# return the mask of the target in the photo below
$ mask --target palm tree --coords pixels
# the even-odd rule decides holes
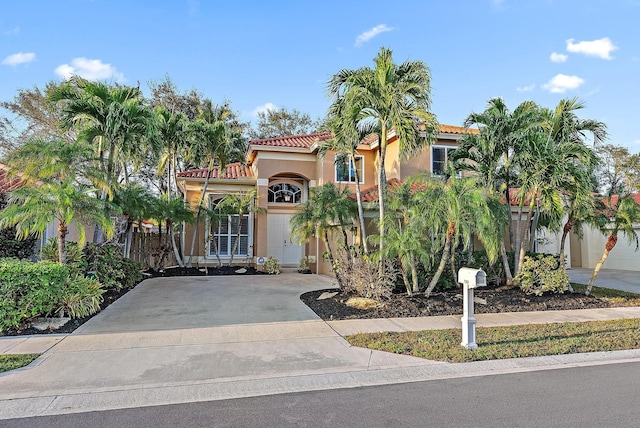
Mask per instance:
[[[160,140],[162,149],[160,157],[158,161],[158,175],[167,170],[167,184],[166,188],[170,199],[173,188],[172,183],[172,176],[177,173],[178,163],[178,154],[187,147],[188,141],[188,123],[186,117],[179,113],[171,113],[165,106],[157,106],[155,109],[157,128],[157,136]]]
[[[133,231],[133,224],[137,223],[140,231],[142,228],[142,220],[152,216],[154,199],[152,195],[143,187],[135,183],[131,183],[117,189],[114,196],[113,203],[118,206],[127,220],[127,227],[125,231],[125,239],[123,251],[124,257],[129,258],[132,241]]]
[[[62,111],[64,128],[69,129],[75,127],[79,128],[78,140],[95,144],[101,170],[115,183],[122,175],[125,182],[129,181],[130,172],[128,162],[133,161],[137,163],[142,160],[143,155],[150,151],[155,152],[157,139],[152,137],[155,131],[153,111],[145,104],[141,91],[137,88],[122,86],[113,86],[97,81],[89,81],[78,76],[74,76],[62,84],[48,90],[47,97],[49,102],[59,105]],[[94,233],[94,242],[102,242],[102,232],[98,224]],[[108,194],[103,190],[101,199],[106,200]]]
[[[99,224],[108,236],[113,235],[113,224],[105,208],[106,202],[95,198],[92,194],[96,189],[88,185],[78,184],[69,180],[55,182],[54,180],[33,185],[27,184],[12,192],[8,205],[0,214],[0,228],[16,226],[16,235],[20,240],[33,233],[40,237],[52,221],[57,220],[58,224],[58,260],[61,264],[66,262],[65,238],[70,224],[74,224],[79,233],[78,246],[82,248],[85,238],[85,224],[88,220]]]
[[[431,225],[432,237],[435,247],[442,249],[442,255],[437,269],[425,292],[427,298],[435,287],[448,261],[452,261],[449,256],[453,248],[461,241],[466,242],[473,231],[483,243],[491,264],[497,259],[502,239],[502,219],[504,215],[504,206],[500,204],[498,198],[494,192],[478,185],[474,178],[457,178],[453,173],[446,181],[421,177],[417,178],[423,185],[425,189],[415,195],[425,219],[426,224]]]
[[[174,224],[191,223],[193,220],[193,213],[189,208],[188,203],[178,198],[169,200],[166,195],[155,201],[153,218],[160,222],[164,222],[166,226],[168,238],[171,243],[176,261],[181,268],[186,266],[180,254],[179,248],[175,238],[177,233],[174,229]]]
[[[417,199],[410,184],[405,183],[389,192],[389,210],[387,214],[387,239],[384,256],[388,258],[397,258],[400,263],[400,269],[407,294],[410,296],[419,291],[417,266],[419,261],[426,265],[430,263],[430,257],[431,243],[427,227],[425,223],[421,205],[417,204]],[[379,238],[376,234],[370,237],[375,243]]]
[[[356,198],[360,231],[360,238],[364,253],[368,254],[368,246],[361,193],[361,188],[360,183],[362,179],[359,169],[355,166],[358,146],[366,136],[375,131],[375,123],[371,122],[365,123],[358,126],[358,118],[361,108],[358,104],[349,104],[344,100],[337,102],[332,105],[328,117],[325,122],[327,128],[332,135],[332,138],[328,140],[319,147],[318,155],[323,158],[330,149],[336,152],[336,162],[342,161],[342,157],[346,158],[348,165],[353,165],[355,185],[356,189]]]
[[[219,171],[223,171],[228,160],[237,156],[238,152],[244,149],[244,144],[239,127],[233,117],[233,113],[228,105],[214,106],[207,100],[201,109],[199,118],[189,124],[192,142],[188,154],[188,159],[195,164],[201,164],[206,163],[207,170],[197,209],[189,256],[189,266],[193,257],[199,221],[205,202],[206,192],[213,169],[217,164]]]
[[[531,130],[539,126],[542,121],[540,110],[535,103],[528,101],[519,104],[514,111],[510,111],[502,98],[493,98],[488,101],[486,109],[480,113],[471,113],[463,123],[466,128],[478,126],[478,133],[468,132],[461,139],[459,148],[452,152],[451,158],[456,165],[456,169],[473,171],[479,178],[481,184],[485,187],[504,194],[508,207],[511,199],[511,188],[514,180],[513,157],[518,151],[521,144]],[[513,284],[513,276],[510,268],[505,245],[503,241],[500,250],[506,278],[507,284]],[[510,245],[514,244],[514,235],[511,209],[507,211],[510,240]]]
[[[253,189],[242,193],[233,193],[226,195],[218,205],[219,209],[227,215],[231,215],[231,222],[236,221],[235,225],[232,224],[232,230],[236,230],[236,238],[233,243],[229,265],[232,266],[234,256],[238,250],[241,234],[243,217],[248,214],[259,213],[266,211],[262,208],[257,206],[257,189]]]
[[[328,183],[323,186],[312,188],[308,200],[301,205],[301,209],[294,214],[291,219],[291,228],[293,237],[301,242],[310,240],[314,236],[322,236],[327,256],[330,262],[340,288],[344,287],[340,270],[337,265],[334,251],[330,244],[329,236],[340,232],[344,240],[343,244],[346,250],[349,263],[351,255],[348,246],[348,235],[347,231],[351,229],[355,215],[355,203],[349,198],[350,192],[345,188],[338,188],[334,183]]]
[[[597,276],[604,262],[617,243],[619,234],[621,233],[628,238],[629,242],[636,245],[636,252],[640,245],[640,238],[634,228],[634,224],[640,222],[640,203],[636,202],[632,194],[628,193],[622,193],[609,197],[606,202],[606,214],[609,218],[609,221],[600,227],[601,232],[608,236],[604,251],[600,259],[596,264],[588,285],[584,294],[589,295],[595,282]]]
[[[360,106],[358,115],[359,125],[372,121],[379,132],[380,138],[378,148],[379,160],[378,171],[379,225],[380,246],[384,248],[385,234],[385,205],[387,194],[387,185],[385,164],[387,147],[390,137],[398,138],[401,156],[407,157],[419,151],[438,134],[438,126],[435,116],[429,112],[431,104],[430,70],[422,61],[406,61],[399,65],[394,63],[391,49],[382,48],[374,60],[375,68],[364,67],[354,70],[343,69],[333,76],[328,83],[328,92],[334,104],[343,102]]]

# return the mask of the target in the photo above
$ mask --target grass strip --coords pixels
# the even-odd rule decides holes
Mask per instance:
[[[475,350],[467,350],[461,346],[461,329],[433,330],[397,333],[392,332],[350,335],[344,338],[352,345],[360,347],[452,363],[500,359],[606,351],[640,349],[640,318],[572,323],[561,323],[480,328],[476,328],[476,342],[479,347]]]
[[[26,366],[36,359],[41,354],[6,354],[4,355],[0,355],[0,373],[11,370]]]
[[[640,306],[640,294],[624,291],[594,286],[591,293],[592,296],[611,302],[615,306],[622,307],[627,306]],[[575,292],[583,294],[588,286],[583,284],[572,283],[572,286]]]

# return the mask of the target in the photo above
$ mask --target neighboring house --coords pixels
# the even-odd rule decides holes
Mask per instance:
[[[282,267],[296,267],[304,256],[309,257],[311,270],[321,273],[330,271],[329,267],[322,263],[317,256],[324,252],[321,240],[299,244],[292,239],[289,222],[299,205],[307,200],[310,188],[331,182],[348,187],[355,193],[354,170],[358,169],[362,189],[365,195],[377,189],[377,136],[373,135],[364,139],[359,146],[355,162],[337,161],[335,152],[329,152],[323,157],[317,157],[318,146],[332,137],[327,133],[316,133],[308,135],[289,136],[250,141],[246,156],[246,165],[236,163],[227,165],[222,171],[217,167],[212,170],[206,194],[211,207],[228,193],[241,193],[257,188],[258,197],[257,204],[264,212],[254,215],[244,215],[240,223],[240,241],[233,263],[259,264],[270,256],[279,260]],[[408,160],[400,159],[398,139],[391,132],[387,151],[386,166],[387,178],[390,182],[401,181],[420,172],[440,174],[446,164],[448,152],[457,147],[458,141],[466,130],[455,126],[441,125],[437,141]],[[197,232],[197,244],[193,261],[200,264],[215,264],[217,259],[211,240],[215,238],[221,260],[228,261],[237,235],[237,219],[227,218],[214,231],[204,222],[200,222]],[[205,182],[207,169],[201,169],[177,173],[177,182],[192,206],[197,206]],[[184,242],[187,256],[194,228],[186,225]]]
[[[584,268],[593,269],[602,256],[608,236],[604,234],[599,230],[585,225],[582,238],[579,238],[575,232],[571,232],[565,245],[565,252],[567,267],[572,268]],[[640,251],[636,251],[636,246],[630,242],[623,233],[618,233],[618,242],[603,265],[603,269],[612,269],[636,271],[640,272]],[[562,232],[552,233],[543,231],[538,233],[538,251],[549,253],[559,253],[561,236]],[[640,205],[640,193],[635,193],[632,198]],[[640,222],[634,228],[636,235],[640,236]]]

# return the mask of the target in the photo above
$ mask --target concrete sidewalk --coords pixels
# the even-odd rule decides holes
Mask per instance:
[[[595,286],[620,290],[640,294],[640,272],[633,271],[606,269],[602,269],[599,273],[594,284]],[[594,269],[578,268],[566,269],[572,282],[584,284],[588,284]]]
[[[0,419],[20,417],[236,398],[279,393],[363,386],[569,367],[617,362],[640,361],[640,350],[452,364],[351,347],[341,336],[357,332],[418,330],[432,328],[460,327],[460,317],[440,317],[323,322],[298,299],[302,292],[331,287],[331,278],[313,275],[284,274],[277,276],[229,278],[200,277],[148,279],[69,336],[0,339],[0,349],[33,351],[40,343],[46,352],[28,367],[0,375]],[[640,308],[493,314],[478,315],[478,325],[507,325],[528,323],[640,317]]]

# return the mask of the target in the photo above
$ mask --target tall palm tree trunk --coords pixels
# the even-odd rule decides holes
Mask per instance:
[[[59,221],[58,226],[58,232],[57,236],[58,246],[58,261],[63,264],[67,263],[66,262],[66,243],[65,239],[67,231],[67,225],[63,222]]]
[[[453,237],[455,233],[455,226],[453,223],[449,223],[447,230],[443,252],[439,265],[426,291],[424,296],[429,297],[431,293],[437,284],[445,268],[446,264],[449,260],[449,256],[451,248]]]
[[[418,292],[419,290],[418,275],[417,268],[414,255],[410,255],[410,267],[411,271],[413,292]]]
[[[172,224],[170,224],[169,227],[168,234],[170,237],[171,243],[176,261],[178,265],[182,268],[186,266],[185,265],[180,255],[178,248],[178,246],[175,240],[175,236],[174,229]]]
[[[355,156],[351,153],[351,162],[353,163],[355,171],[356,189],[356,194],[358,213],[359,222],[360,230],[360,235],[364,253],[368,255],[368,245],[366,232],[365,228],[365,224],[363,208],[361,195],[360,178],[358,168],[355,167]]]
[[[207,170],[207,174],[205,178],[205,182],[201,193],[194,225],[191,243],[188,262],[188,267],[192,267],[192,259],[195,248],[195,246],[201,212],[210,178],[211,172],[213,168],[214,161],[212,159],[209,163]]]
[[[509,261],[504,240],[501,243],[500,251],[503,265],[503,267],[505,274],[506,283],[509,287],[510,286],[514,284],[512,273],[510,268]]]
[[[565,245],[567,236],[570,232],[572,228],[573,224],[572,220],[569,218],[565,224],[563,228],[563,233],[560,241],[559,258],[559,265],[565,268]],[[570,282],[568,286],[568,291],[572,293],[575,292]]]
[[[404,285],[408,296],[412,296],[412,287],[407,274],[407,268],[404,264],[401,259],[399,260],[400,266],[400,270]]]
[[[380,148],[379,153],[380,157],[379,170],[378,194],[379,214],[379,234],[380,238],[379,243],[380,263],[380,273],[382,277],[385,273],[385,262],[383,253],[385,238],[385,225],[384,221],[385,215],[386,177],[385,162],[387,143],[386,139],[387,135],[386,124],[383,123],[382,126],[380,140]]]
[[[608,237],[603,254],[599,261],[596,264],[588,285],[585,292],[585,295],[590,295],[597,276],[603,264],[607,258],[610,252],[615,246],[618,238],[616,234],[613,234]]]

